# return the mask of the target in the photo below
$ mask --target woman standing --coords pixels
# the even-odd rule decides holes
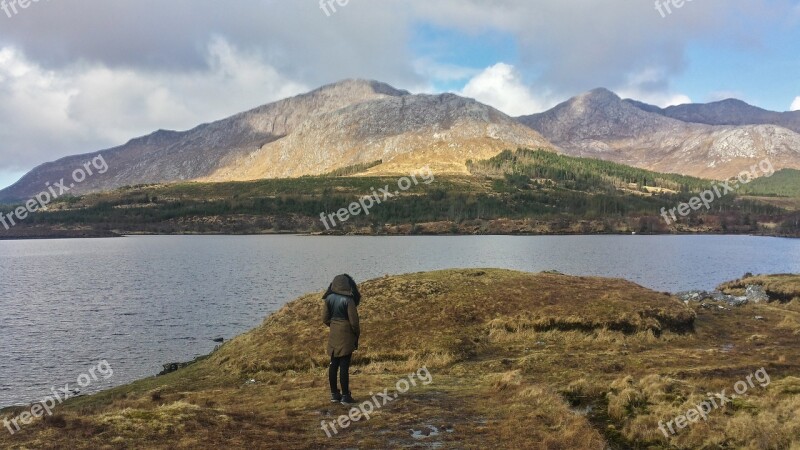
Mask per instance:
[[[323,297],[324,301],[323,314],[323,321],[330,329],[327,352],[331,359],[329,369],[329,379],[331,391],[331,402],[335,403],[354,404],[349,385],[349,368],[353,351],[357,350],[360,331],[359,318],[357,308],[361,297],[355,282],[348,274],[336,276]],[[341,385],[341,392],[339,391],[337,383],[337,371]]]

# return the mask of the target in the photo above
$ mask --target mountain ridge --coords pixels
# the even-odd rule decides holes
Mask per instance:
[[[654,107],[639,102],[623,100],[611,91],[600,88],[578,95],[542,113],[518,117],[519,121],[539,132],[568,155],[599,158],[660,172],[677,173],[708,178],[724,179],[734,176],[754,163],[767,159],[777,168],[800,168],[800,134],[786,128],[770,124],[733,126],[729,125],[711,125],[687,122],[650,111]]]
[[[345,167],[383,161],[367,174],[399,174],[427,165],[440,173],[467,174],[466,161],[491,158],[506,149],[543,148],[569,155],[599,158],[656,171],[723,179],[761,159],[769,158],[777,168],[800,168],[800,134],[776,124],[717,125],[689,122],[671,116],[683,109],[662,108],[633,100],[623,100],[609,89],[599,88],[574,97],[545,112],[514,118],[488,105],[453,94],[414,94],[374,80],[349,79],[319,87],[309,92],[264,105],[184,131],[159,130],[110,149],[66,157],[35,167],[12,186],[0,191],[0,201],[25,200],[44,190],[46,183],[66,179],[91,156],[104,155],[110,170],[88,178],[69,192],[76,195],[110,190],[129,185],[170,183],[186,181],[238,181],[323,174]],[[763,111],[770,118],[776,114],[733,99],[703,109],[728,108],[744,111]],[[715,117],[707,111],[704,117]]]
[[[153,184],[198,180],[222,181],[319,174],[329,170],[398,155],[406,158],[378,170],[401,172],[408,165],[425,159],[425,155],[441,154],[439,168],[448,172],[466,173],[466,159],[490,157],[509,147],[526,146],[553,146],[534,131],[518,125],[514,119],[486,105],[450,94],[435,96],[415,95],[374,80],[351,79],[323,86],[310,92],[271,103],[181,132],[162,130],[129,141],[123,145],[93,153],[66,157],[37,167],[12,186],[0,191],[0,200],[24,200],[42,191],[47,182],[69,177],[73,169],[81,166],[89,155],[103,154],[110,168],[106,173],[93,175],[69,191],[77,195],[113,189],[126,185]],[[399,125],[407,126],[405,134],[396,130],[379,114],[370,114],[370,108],[380,108],[390,116],[406,107],[426,103],[430,108],[413,109]],[[350,129],[317,130],[318,140],[307,135],[319,118],[334,122],[347,123]],[[264,146],[284,140],[304,145],[287,151],[285,144],[271,146],[283,154],[264,155]],[[341,117],[340,113],[352,112],[369,123]],[[410,159],[403,146],[420,152],[421,156]],[[333,150],[339,151],[339,159],[327,164],[318,164],[329,160]],[[360,141],[346,133],[358,126]],[[285,167],[273,167],[268,164],[277,157]],[[252,164],[252,159],[263,155],[261,166]],[[322,138],[337,134],[337,141]],[[298,166],[298,161],[309,161],[305,167]],[[341,142],[349,142],[349,148],[342,149]],[[417,114],[421,120],[415,122],[413,114]],[[460,126],[453,129],[448,121]],[[302,131],[293,136],[296,128]],[[378,127],[370,131],[370,124]]]
[[[675,105],[664,108],[632,100],[625,101],[649,112],[654,112],[661,115],[686,122],[714,125],[777,125],[791,130],[800,133],[800,111],[777,112],[764,109],[734,98],[730,98],[719,101],[699,104],[695,103],[689,104]]]

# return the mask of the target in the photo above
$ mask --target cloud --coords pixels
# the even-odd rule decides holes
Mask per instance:
[[[689,99],[669,86],[687,67],[687,48],[696,42],[725,49],[758,48],[763,32],[796,12],[795,0],[707,0],[689,3],[664,20],[650,2],[602,4],[580,0],[539,1],[521,0],[390,0],[378,1],[354,0],[328,18],[315,1],[262,0],[231,4],[217,0],[142,0],[123,2],[72,0],[61,2],[41,2],[2,24],[0,39],[0,170],[15,172],[64,155],[107,147],[158,128],[186,128],[327,83],[350,77],[378,79],[408,90],[429,92],[443,84],[456,90],[464,83],[463,92],[512,114],[539,112],[554,102],[599,86],[664,106]],[[454,31],[453,36],[503,35],[514,41],[506,66],[477,54],[471,62],[412,52],[411,35],[420,24]],[[463,43],[457,40],[449,45],[455,50]]]
[[[617,94],[624,98],[628,98],[664,108],[669,106],[673,106],[693,103],[690,97],[684,94],[650,92],[648,92],[625,90],[618,90]]]
[[[512,116],[518,116],[531,114],[543,111],[555,105],[546,96],[536,95],[524,84],[519,73],[513,66],[503,63],[499,63],[487,68],[470,80],[459,94],[492,106],[501,111]]]
[[[222,38],[214,38],[207,44],[205,69],[181,72],[126,68],[111,68],[102,64],[79,63],[58,69],[49,70],[31,61],[19,51],[9,47],[0,50],[0,95],[4,100],[0,105],[0,158],[4,163],[0,170],[13,171],[29,167],[66,155],[93,151],[121,144],[132,138],[162,128],[182,130],[308,90],[308,86],[288,80],[256,55],[238,50]]]
[[[692,103],[690,97],[684,94],[672,92],[670,88],[669,79],[668,75],[661,69],[651,67],[629,74],[626,83],[614,89],[622,98],[629,98],[662,107],[666,107],[683,104]]]
[[[205,67],[205,55],[199,51],[213,34],[221,35],[239,48],[257,51],[272,66],[292,79],[314,86],[348,77],[369,77],[404,86],[424,83],[414,64],[426,55],[410,55],[408,40],[416,24],[425,23],[471,35],[499,32],[515,37],[520,61],[513,61],[517,70],[536,77],[536,84],[572,94],[600,86],[619,86],[626,74],[645,66],[655,66],[671,75],[682,73],[686,66],[685,48],[697,40],[724,42],[723,46],[758,45],[760,30],[769,29],[777,18],[792,15],[797,3],[787,0],[707,0],[685,4],[665,21],[649,1],[636,4],[598,4],[581,0],[538,1],[522,0],[459,0],[388,0],[377,2],[354,0],[328,18],[315,1],[259,0],[233,6],[217,0],[140,0],[133,2],[99,2],[91,0],[71,0],[67,2],[48,2],[28,9],[3,26],[0,44],[12,45],[47,67],[71,65],[76,60],[98,61],[112,68],[121,66],[197,70]],[[729,26],[741,22],[741,17],[749,17],[747,26]],[[107,20],[112,17],[126,20]]]
[[[108,2],[92,0],[71,0],[67,2],[40,3],[7,21],[0,32],[0,46],[14,46],[33,60],[49,68],[70,66],[79,60],[101,63],[110,68],[132,67],[151,70],[193,71],[206,69],[206,45],[213,36],[222,36],[236,48],[256,54],[265,62],[289,78],[314,86],[341,79],[355,77],[373,78],[400,84],[422,82],[410,63],[414,58],[407,47],[412,20],[404,0],[389,0],[385,2],[353,1],[328,18],[315,1],[262,0],[231,3],[217,0],[141,0],[126,2]]]
[[[660,70],[670,77],[683,73],[687,66],[686,51],[691,42],[702,41],[724,42],[724,47],[757,46],[761,30],[766,29],[794,6],[791,2],[783,0],[710,0],[688,3],[665,20],[655,9],[652,2],[601,4],[584,0],[560,0],[556,2],[532,2],[528,0],[496,0],[487,9],[485,0],[418,0],[410,3],[416,16],[445,27],[456,27],[467,33],[478,33],[495,29],[516,36],[519,45],[520,61],[514,65],[526,74],[538,74],[537,83],[571,95],[598,87],[612,87],[621,85],[629,73],[648,67]],[[740,23],[744,13],[753,19],[746,27],[731,27],[730,23]]]
[[[800,96],[799,96],[795,98],[790,107],[790,111],[796,111],[800,110]]]

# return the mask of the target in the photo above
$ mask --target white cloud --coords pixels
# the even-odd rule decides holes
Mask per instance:
[[[256,56],[236,49],[223,39],[215,38],[209,44],[206,51],[207,66],[204,70],[176,72],[109,67],[99,64],[76,64],[57,70],[48,70],[30,61],[19,51],[10,47],[0,48],[0,95],[4,100],[0,105],[0,157],[5,171],[18,171],[66,155],[93,151],[121,144],[132,138],[163,128],[182,130],[308,90],[307,86],[288,80]]]
[[[471,79],[459,94],[468,97],[472,98],[489,105],[509,115],[514,116],[526,115],[541,112],[554,105],[546,93],[543,95],[534,93],[522,80],[521,76],[513,66],[503,63],[498,63],[486,69]]]
[[[796,111],[800,110],[800,96],[796,97],[790,107],[791,112],[792,111]]]
[[[669,85],[669,75],[662,69],[654,68],[650,67],[642,70],[631,73],[627,76],[627,80],[626,84],[615,89],[618,95],[624,98],[629,98],[661,107],[692,103],[690,97],[684,94],[671,92]]]
[[[688,95],[673,93],[668,93],[650,92],[633,89],[628,89],[624,88],[616,91],[619,96],[623,98],[628,98],[664,108],[670,106],[693,103],[691,99]]]
[[[431,92],[434,86],[466,86],[462,92],[514,115],[538,112],[577,93],[602,86],[660,106],[688,101],[688,97],[670,88],[669,81],[684,73],[691,62],[685,49],[699,40],[730,50],[759,48],[767,30],[773,30],[798,10],[796,0],[706,0],[694,3],[664,20],[649,2],[634,6],[620,2],[599,7],[584,0],[537,1],[523,0],[396,0],[354,2],[328,18],[315,2],[261,1],[243,2],[235,8],[217,0],[194,0],[110,2],[72,0],[33,7],[3,25],[0,45],[0,170],[15,172],[64,155],[107,147],[158,128],[186,128],[342,78],[355,77],[381,80],[409,90]],[[466,66],[480,60],[485,67],[498,61],[483,61],[490,49],[465,49],[459,35],[497,37],[500,46],[513,41],[514,67],[498,65],[475,72]],[[652,67],[638,83],[625,77],[643,67]],[[444,30],[441,46],[423,44],[439,30]],[[109,22],[108,17],[127,17],[133,20]],[[745,17],[744,27],[730,27]],[[214,32],[226,40],[213,39]]]

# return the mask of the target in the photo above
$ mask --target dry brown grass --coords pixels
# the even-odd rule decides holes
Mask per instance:
[[[543,449],[657,448],[668,449],[717,448],[786,449],[800,447],[800,349],[797,345],[798,304],[747,305],[731,310],[687,306],[674,298],[625,281],[496,270],[453,270],[382,278],[362,283],[364,299],[360,308],[364,331],[351,373],[357,400],[393,387],[397,380],[425,365],[433,376],[433,384],[418,386],[376,412],[369,421],[359,421],[329,440],[320,427],[320,420],[333,420],[348,409],[327,402],[325,346],[326,330],[319,322],[320,294],[303,296],[269,317],[263,325],[225,344],[209,358],[172,374],[141,381],[93,396],[74,399],[57,411],[57,415],[26,427],[15,436],[0,435],[0,448],[132,448],[181,449],[252,448],[510,448]],[[707,392],[720,392],[763,366],[773,381],[767,389],[760,388],[668,439],[658,430],[658,422],[672,419],[704,399]],[[787,280],[762,279],[773,288]]]
[[[776,300],[787,303],[795,300],[800,301],[800,275],[788,274],[782,274],[780,275],[766,275],[746,276],[740,279],[722,284],[719,288],[722,291],[734,295],[743,295],[747,285],[759,285],[763,287],[771,300]]]

